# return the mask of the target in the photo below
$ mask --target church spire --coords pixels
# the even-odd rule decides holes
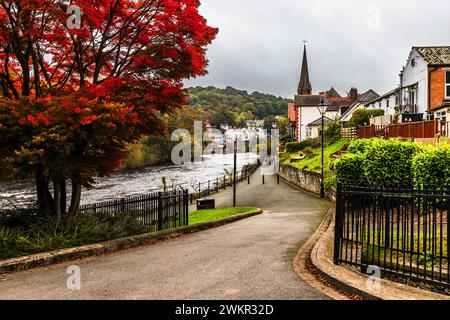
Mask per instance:
[[[302,65],[301,74],[298,90],[298,95],[311,95],[312,93],[312,87],[309,76],[306,47],[306,43],[305,41],[303,59]]]

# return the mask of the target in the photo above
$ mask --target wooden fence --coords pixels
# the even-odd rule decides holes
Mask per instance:
[[[358,138],[358,129],[355,127],[351,127],[353,128],[343,128],[341,132],[342,137],[343,139],[352,140]]]
[[[403,138],[420,139],[435,138],[436,136],[449,137],[449,122],[435,120],[433,121],[410,122],[399,124],[394,124],[381,126],[373,125],[358,128],[358,137],[362,139],[366,139],[378,137],[385,138]]]

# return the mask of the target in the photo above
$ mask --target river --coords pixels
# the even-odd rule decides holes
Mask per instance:
[[[104,178],[98,178],[94,189],[88,190],[83,190],[81,204],[88,204],[111,200],[132,195],[144,194],[162,190],[163,185],[162,178],[166,177],[168,186],[190,183],[193,187],[200,182],[216,179],[224,174],[224,169],[233,169],[233,154],[219,154],[204,157],[202,162],[195,162],[190,164],[180,165],[171,165],[150,167],[129,171],[118,172],[110,177]],[[0,182],[0,206],[5,207],[23,205],[36,201],[34,181],[30,179],[7,182]],[[238,154],[238,170],[242,169],[245,164],[256,163],[257,156],[253,153],[247,153],[245,154]]]

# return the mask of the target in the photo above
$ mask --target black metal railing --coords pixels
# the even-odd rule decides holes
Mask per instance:
[[[450,285],[450,247],[448,243],[450,236],[450,229],[448,223],[450,208],[450,188],[416,188],[412,187],[404,188],[375,188],[355,186],[346,186],[339,184],[337,190],[336,221],[334,251],[334,262],[360,267],[364,273],[369,266],[379,267],[383,274],[426,282],[437,288],[449,289]]]
[[[195,198],[199,198],[211,195],[225,189],[233,184],[233,173],[226,173],[222,176],[218,177],[206,181],[200,182],[193,186],[195,190],[195,194],[191,194],[191,202]],[[236,172],[236,182],[250,181],[250,177],[256,172],[260,165],[255,164],[253,165],[247,165],[241,170]]]
[[[93,214],[102,214],[106,213],[111,214],[118,212],[127,213],[131,215],[148,227],[153,231],[157,231],[189,225],[189,196],[187,191],[177,190],[178,191],[151,193],[152,194],[134,196],[95,204],[81,206],[78,213],[82,214],[86,213]]]

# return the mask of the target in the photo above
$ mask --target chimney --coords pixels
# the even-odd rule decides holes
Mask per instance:
[[[358,98],[358,90],[356,88],[352,87],[350,90],[349,95],[350,100],[353,102],[357,100]]]

